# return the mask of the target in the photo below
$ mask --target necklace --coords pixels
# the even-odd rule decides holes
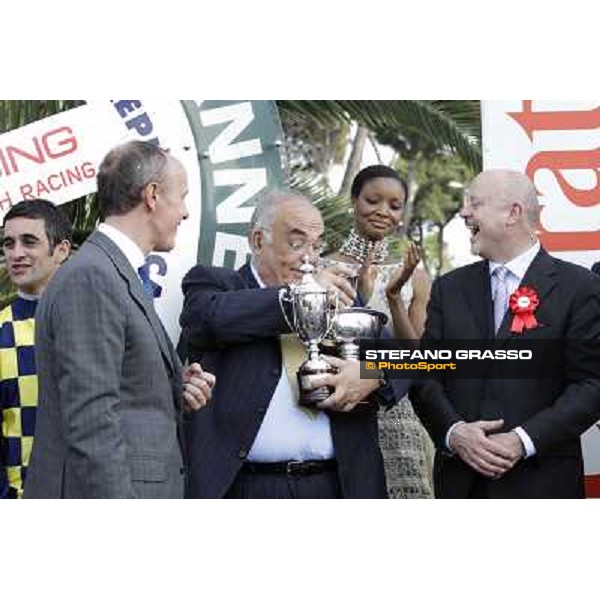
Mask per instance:
[[[382,263],[386,258],[388,254],[388,244],[386,239],[378,240],[370,240],[359,234],[353,226],[349,235],[340,248],[338,252],[355,259],[363,264],[370,255],[372,264]]]

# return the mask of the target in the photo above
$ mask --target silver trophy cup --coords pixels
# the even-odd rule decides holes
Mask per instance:
[[[319,351],[319,344],[328,334],[331,328],[336,311],[335,305],[336,299],[335,295],[323,288],[314,278],[314,267],[310,262],[308,257],[304,257],[301,269],[303,276],[300,284],[290,285],[287,295],[282,298],[289,306],[292,319],[291,323],[287,317],[287,311],[283,308],[283,312],[290,327],[298,336],[307,348],[308,358],[299,368],[297,374],[300,395],[299,403],[305,406],[312,406],[324,400],[331,394],[331,390],[326,386],[313,389],[308,389],[310,379],[314,376],[335,371],[334,367],[321,357]]]
[[[331,332],[331,335],[337,346],[340,358],[345,359],[359,359],[359,347],[358,343],[360,339],[373,338],[378,338],[381,334],[382,330],[388,319],[387,315],[379,311],[364,307],[352,307],[338,311],[333,320]]]

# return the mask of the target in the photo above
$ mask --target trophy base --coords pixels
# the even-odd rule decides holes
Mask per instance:
[[[301,366],[297,373],[297,377],[299,389],[299,404],[306,407],[315,407],[315,405],[327,399],[334,391],[334,389],[324,385],[313,389],[306,389],[310,380],[313,376],[336,372],[335,368],[324,360],[320,359],[318,365],[310,365],[308,362]]]

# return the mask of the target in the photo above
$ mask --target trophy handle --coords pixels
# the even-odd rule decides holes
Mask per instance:
[[[287,315],[287,311],[284,305],[286,302],[292,305],[292,300],[291,296],[290,289],[286,287],[279,289],[278,299],[281,311],[283,315],[285,322],[292,332],[296,332],[296,316],[294,310],[291,311],[293,316],[294,323],[292,324],[289,319]]]
[[[329,309],[327,314],[328,324],[327,328],[325,332],[322,337],[322,340],[328,337],[332,330],[335,320],[336,315],[338,314],[339,308],[339,297],[337,293],[329,291],[328,294],[328,298],[329,302],[328,307]],[[332,296],[333,301],[330,300]]]

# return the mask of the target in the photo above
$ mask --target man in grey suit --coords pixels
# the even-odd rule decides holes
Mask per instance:
[[[41,299],[37,316],[36,347],[40,393],[36,435],[24,497],[29,498],[181,498],[184,490],[184,466],[179,427],[183,401],[197,409],[209,400],[214,377],[195,364],[183,369],[146,291],[145,255],[153,251],[170,251],[174,246],[177,227],[188,215],[184,200],[187,193],[187,177],[182,164],[159,147],[135,140],[109,151],[98,171],[98,199],[105,219],[74,256],[58,272]]]

